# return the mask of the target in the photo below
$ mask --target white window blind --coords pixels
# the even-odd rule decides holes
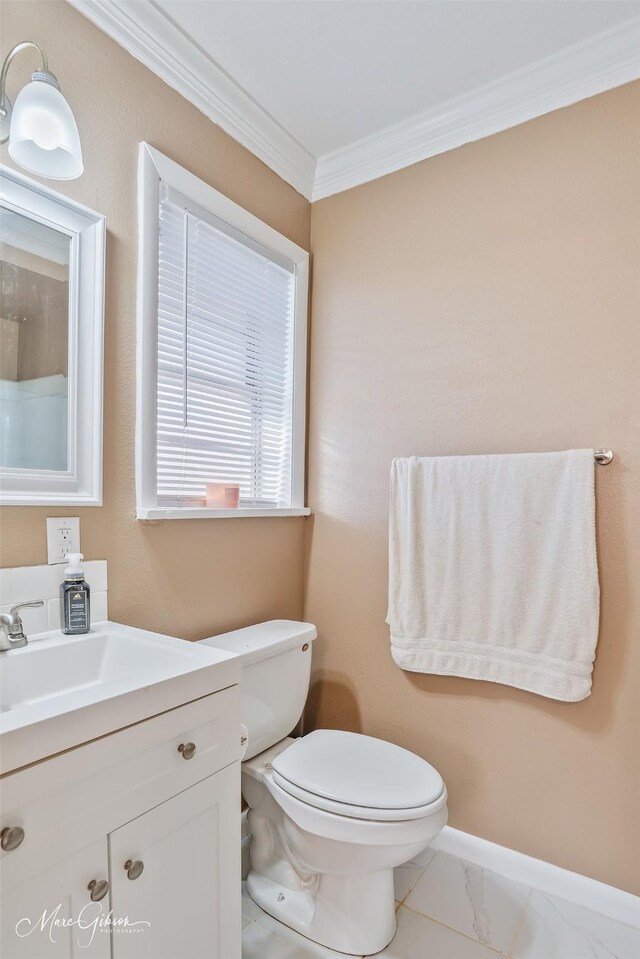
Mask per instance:
[[[207,482],[239,483],[241,508],[276,508],[292,506],[293,338],[294,334],[295,268],[283,255],[268,249],[160,183],[157,355],[157,503],[164,506],[204,506]]]

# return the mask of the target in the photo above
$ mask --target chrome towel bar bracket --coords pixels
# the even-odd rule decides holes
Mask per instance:
[[[611,463],[614,457],[613,451],[609,449],[597,449],[594,453],[594,457],[596,461],[599,465],[607,465]]]

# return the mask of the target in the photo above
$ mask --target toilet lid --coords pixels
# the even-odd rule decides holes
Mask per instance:
[[[300,790],[339,803],[371,809],[393,810],[410,809],[426,806],[439,798],[444,793],[444,783],[438,772],[425,761],[411,752],[389,742],[358,734],[334,730],[317,730],[296,741],[273,760],[272,767],[284,788],[287,781]]]

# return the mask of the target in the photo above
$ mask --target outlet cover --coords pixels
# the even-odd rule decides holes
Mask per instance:
[[[80,552],[80,530],[78,517],[55,517],[47,519],[47,547],[48,557],[47,561],[49,565],[65,563],[68,553]]]

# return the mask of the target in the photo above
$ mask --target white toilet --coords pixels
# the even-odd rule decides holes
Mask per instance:
[[[338,730],[317,730],[296,740],[288,736],[302,714],[309,686],[312,642],[317,635],[315,626],[285,620],[268,622],[204,640],[206,644],[238,654],[242,659],[242,721],[248,729],[248,747],[242,767],[242,792],[249,806],[249,823],[252,835],[251,868],[247,882],[248,893],[264,911],[306,937],[335,951],[360,956],[383,950],[395,933],[393,869],[416,855],[431,842],[447,821],[447,792],[439,773],[421,758],[389,742]]]

